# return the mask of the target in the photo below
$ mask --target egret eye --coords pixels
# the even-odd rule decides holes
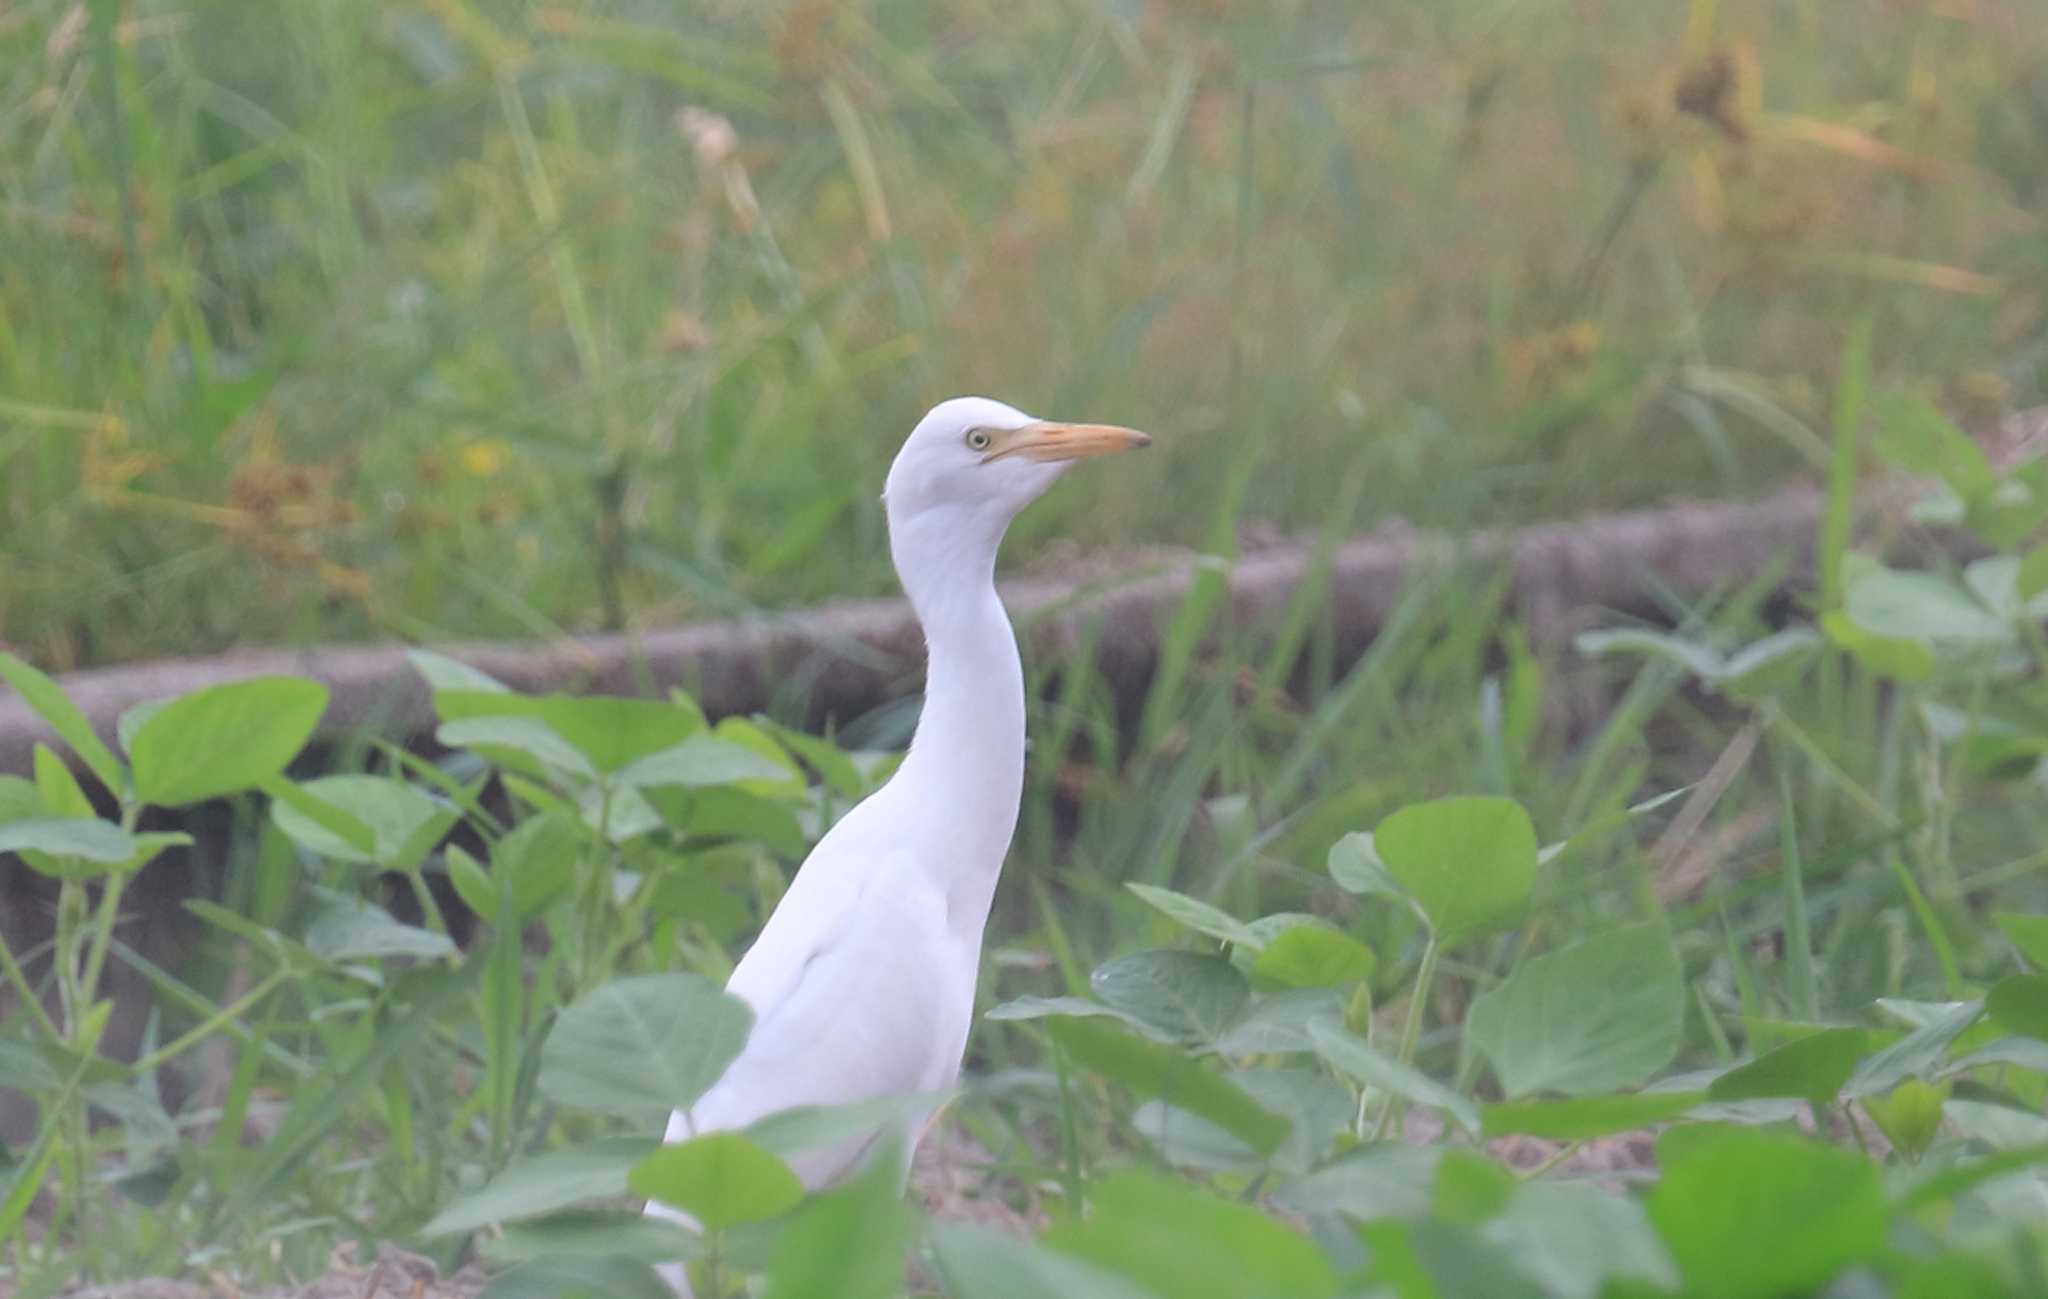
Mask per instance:
[[[990,447],[992,439],[987,430],[978,428],[969,431],[965,437],[966,445],[971,449],[977,451],[985,451]]]

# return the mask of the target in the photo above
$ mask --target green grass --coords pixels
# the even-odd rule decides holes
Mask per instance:
[[[0,19],[0,404],[0,635],[54,668],[255,641],[524,635],[695,618],[889,588],[875,491],[902,432],[934,398],[980,390],[1043,412],[1134,422],[1162,434],[1162,454],[1049,501],[1027,521],[1019,555],[1049,540],[1209,543],[1217,511],[1313,531],[1345,506],[1455,527],[1688,492],[1743,492],[1825,460],[1827,392],[1849,320],[1870,321],[1872,374],[1927,391],[1974,418],[2043,394],[2048,36],[2013,9],[1695,0],[1691,5],[1430,3],[1001,6],[958,0],[859,5],[248,4],[206,0],[173,8],[17,0]]]

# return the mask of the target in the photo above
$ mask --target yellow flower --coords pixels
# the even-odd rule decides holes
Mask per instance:
[[[508,454],[504,443],[495,439],[481,439],[464,444],[459,453],[460,462],[467,472],[479,478],[489,478],[495,476],[504,468]]]

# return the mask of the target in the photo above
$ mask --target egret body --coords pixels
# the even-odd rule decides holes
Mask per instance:
[[[890,780],[841,819],[816,845],[726,987],[756,1014],[747,1045],[715,1086],[669,1121],[667,1140],[738,1128],[782,1110],[941,1090],[956,1079],[969,1032],[983,931],[1019,811],[1025,759],[1025,686],[1017,643],[993,581],[997,552],[1010,521],[1077,460],[1149,444],[1147,435],[1120,427],[1044,422],[994,400],[969,397],[942,402],[920,421],[891,465],[884,496],[893,564],[926,636],[929,666],[923,710],[909,752]],[[872,1142],[854,1141],[803,1153],[790,1162],[807,1187],[828,1184],[857,1162]],[[662,1205],[647,1212],[688,1221]],[[678,1267],[668,1279],[687,1292]]]

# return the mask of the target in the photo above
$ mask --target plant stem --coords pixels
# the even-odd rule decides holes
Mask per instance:
[[[1441,940],[1432,929],[1420,962],[1397,1057],[1399,1064],[1410,1066],[1418,1042],[1422,1015],[1435,975],[1441,951]],[[1405,1099],[1391,1095],[1376,1130],[1376,1139],[1383,1139],[1400,1120],[1405,1108]]]
[[[135,1075],[144,1075],[157,1066],[210,1036],[228,1022],[238,1019],[283,983],[290,975],[288,970],[280,968],[273,971],[241,997],[175,1039],[136,1061],[130,1068]]]

